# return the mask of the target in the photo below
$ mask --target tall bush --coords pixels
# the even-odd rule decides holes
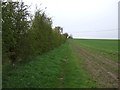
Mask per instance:
[[[23,3],[15,2],[2,2],[2,16],[3,34],[2,39],[3,37],[3,64],[9,61],[13,64],[15,64],[21,61],[25,62],[28,61],[30,56],[35,56],[40,55],[59,46],[64,43],[66,39],[65,35],[63,35],[61,31],[64,29],[59,26],[52,29],[52,19],[45,14],[46,13],[40,10],[36,10],[35,14],[32,20],[30,20],[28,19],[30,14],[28,11],[28,6]]]

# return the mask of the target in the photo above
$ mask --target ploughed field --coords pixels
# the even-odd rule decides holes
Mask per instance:
[[[25,64],[17,65],[14,69],[10,70],[7,72],[3,73],[3,88],[118,88],[118,40],[110,40],[90,39],[69,39],[71,40],[67,40],[67,42],[58,48],[55,49],[40,56],[36,57],[33,58],[29,63]]]

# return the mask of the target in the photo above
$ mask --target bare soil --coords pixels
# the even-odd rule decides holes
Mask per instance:
[[[118,62],[116,62],[105,57],[92,52],[87,50],[88,49],[83,49],[81,46],[76,44],[77,43],[72,43],[71,48],[73,48],[74,52],[80,57],[80,60],[83,60],[84,64],[83,66],[84,66],[86,70],[90,75],[94,81],[98,84],[99,84],[99,87],[97,88],[106,88],[104,87],[111,88],[118,88]],[[112,68],[114,69],[111,69]]]

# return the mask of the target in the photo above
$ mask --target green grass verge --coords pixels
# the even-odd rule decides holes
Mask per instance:
[[[85,71],[85,66],[83,65],[84,63],[78,55],[77,57],[77,54],[73,51],[75,50],[71,47],[71,43],[74,43],[70,41],[68,42],[70,43],[68,47],[69,48],[67,53],[68,59],[68,61],[65,67],[65,88],[70,88],[68,87],[75,88],[96,88],[97,86],[97,85],[91,78],[88,72]]]
[[[67,88],[88,88],[97,87],[97,85],[91,80],[89,75],[82,66],[83,63],[73,50],[70,45],[72,43],[68,41],[65,44],[60,47],[53,50],[49,52],[37,57],[33,60],[28,63],[23,65],[23,64],[16,67],[16,69],[14,69],[3,74],[3,88],[60,88],[58,87]],[[64,61],[64,60],[66,56],[67,58],[67,60],[66,65]],[[60,79],[62,75],[63,80],[61,81]]]
[[[65,46],[67,45],[63,45],[59,48],[44,54],[41,56],[36,57],[36,58],[27,64],[18,66],[17,68],[11,71],[8,71],[8,73],[3,74],[3,88],[54,88],[58,87],[59,83],[59,78],[58,78],[60,73],[62,62],[63,64],[64,53],[65,55],[66,51]]]

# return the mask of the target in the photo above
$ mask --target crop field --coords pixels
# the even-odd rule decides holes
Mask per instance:
[[[98,87],[118,87],[118,40],[88,40],[90,39],[86,40],[82,39],[84,40],[75,40],[71,42],[74,42],[72,46],[74,47],[72,48],[75,48],[78,55],[81,59],[80,59],[82,62],[82,59],[86,67],[84,68],[88,69],[85,71],[89,72],[89,73],[93,79],[98,85]]]
[[[102,55],[109,58],[113,60],[118,60],[118,40],[106,40],[94,39],[88,40],[90,39],[86,39],[76,40],[78,39],[74,40],[79,44],[81,45],[79,46],[82,46],[90,50],[92,50],[92,52],[94,52],[98,54]]]
[[[36,57],[32,58],[33,60],[26,64],[18,65],[13,69],[7,72],[3,73],[3,88],[118,88],[118,40],[113,40],[85,39],[68,39],[66,43],[55,49]]]

